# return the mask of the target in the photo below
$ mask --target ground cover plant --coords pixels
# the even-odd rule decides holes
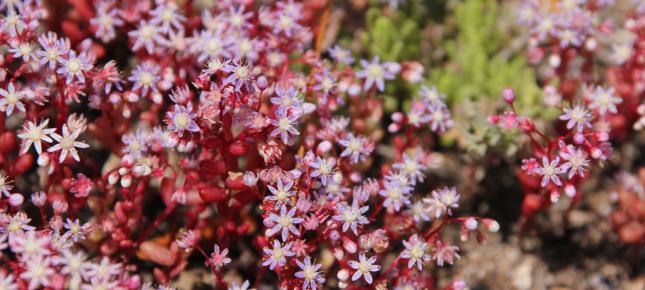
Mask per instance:
[[[564,289],[644,289],[645,197],[642,155],[645,112],[645,6],[641,1],[597,0],[445,1],[417,0],[195,1],[185,0],[1,0],[0,11],[0,289]]]

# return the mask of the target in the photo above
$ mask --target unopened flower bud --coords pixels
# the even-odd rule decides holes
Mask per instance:
[[[576,133],[573,138],[573,139],[576,144],[583,144],[585,140],[585,139],[584,135],[580,133]]]
[[[356,253],[357,249],[357,244],[352,241],[348,239],[345,239],[343,242],[343,246],[346,251],[351,254],[352,254]]]
[[[349,271],[345,269],[341,269],[337,274],[337,278],[341,281],[347,281],[345,280],[349,279]]]
[[[498,222],[493,219],[487,218],[486,218],[482,220],[483,227],[484,226],[488,231],[493,232],[498,232],[500,228],[500,226]]]
[[[68,208],[68,203],[65,201],[58,199],[53,202],[52,206],[56,215],[61,215],[61,214],[66,212]]]
[[[512,89],[511,88],[508,88],[504,89],[502,94],[504,101],[505,101],[510,104],[512,104],[513,103],[515,99],[515,95]]]
[[[557,203],[560,199],[560,195],[559,191],[552,191],[550,194],[550,199],[552,203]]]
[[[317,155],[323,156],[327,154],[333,147],[332,143],[326,140],[322,142],[317,146],[316,151]]]
[[[111,173],[110,174],[108,177],[108,182],[110,185],[114,185],[115,184],[119,181],[120,177],[120,174],[116,171],[115,171]]]
[[[567,184],[564,189],[565,189],[565,193],[567,196],[572,198],[575,197],[576,193],[576,189],[574,185],[570,184]]]
[[[125,188],[131,187],[130,186],[132,182],[132,176],[128,174],[129,175],[124,175],[120,180],[120,185]]]
[[[37,164],[42,167],[47,166],[49,163],[50,159],[48,154],[47,153],[44,153],[40,154],[37,160]]]
[[[362,87],[357,84],[353,84],[349,86],[348,90],[348,94],[351,96],[358,96],[360,94],[361,88]]]
[[[261,76],[257,78],[256,82],[257,88],[261,90],[265,90],[268,86],[269,85],[268,82],[267,78],[265,76]]]
[[[14,207],[16,207],[20,206],[24,202],[24,198],[21,194],[15,193],[14,193],[10,195],[8,199],[10,205]]]
[[[40,207],[44,206],[47,200],[46,198],[46,194],[42,191],[38,192],[36,192],[31,195],[31,201],[35,206]]]
[[[478,227],[478,221],[474,218],[470,217],[472,218],[468,218],[464,223],[465,227],[469,230],[473,231],[477,229]]]

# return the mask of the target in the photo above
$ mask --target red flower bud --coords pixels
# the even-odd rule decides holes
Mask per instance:
[[[12,131],[7,131],[0,135],[0,153],[5,154],[13,150],[16,144],[15,136]]]
[[[210,203],[217,203],[222,202],[226,199],[227,195],[227,192],[223,189],[218,187],[212,186],[205,186],[199,189],[199,194],[200,196],[205,202]]]

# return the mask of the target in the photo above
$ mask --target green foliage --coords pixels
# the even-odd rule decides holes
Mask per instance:
[[[395,15],[388,16],[384,15],[381,9],[375,7],[369,9],[366,14],[366,31],[360,33],[359,38],[362,46],[368,50],[370,56],[378,55],[381,59],[391,61],[397,61],[415,59],[419,57],[421,34],[417,21],[407,17],[402,11],[391,11]]]
[[[429,82],[438,87],[440,91],[448,95],[448,101],[453,107],[466,100],[494,99],[498,100],[502,90],[507,87],[512,87],[518,95],[518,107],[528,115],[539,113],[535,108],[541,103],[540,90],[536,83],[536,78],[532,69],[526,64],[524,55],[502,50],[506,43],[512,40],[503,38],[511,32],[504,33],[500,27],[500,20],[504,16],[498,3],[494,0],[466,0],[455,5],[451,14],[455,16],[451,20],[455,26],[455,37],[450,39],[438,39],[438,45],[446,54],[446,59],[443,65],[430,70]]]

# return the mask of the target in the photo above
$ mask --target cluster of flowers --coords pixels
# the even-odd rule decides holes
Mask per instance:
[[[351,53],[337,46],[323,53],[309,24],[318,8],[287,0],[256,8],[251,1],[214,1],[207,4],[188,1],[180,7],[174,1],[70,1],[69,14],[47,10],[39,0],[17,0],[1,2],[0,39],[0,194],[0,289],[150,289],[153,280],[163,290],[188,267],[190,254],[199,252],[214,274],[216,287],[246,290],[252,283],[239,278],[239,270],[255,278],[254,286],[269,282],[283,289],[316,289],[333,285],[344,289],[365,286],[401,289],[434,287],[428,264],[452,264],[459,256],[457,247],[440,235],[448,224],[460,225],[462,241],[475,234],[479,242],[484,240],[483,230],[498,231],[499,225],[493,219],[451,216],[461,198],[455,188],[442,187],[423,197],[414,192],[434,162],[426,141],[413,132],[427,128],[439,134],[454,125],[442,96],[436,90],[422,87],[408,114],[395,113],[388,131],[394,135],[392,145],[383,142],[386,153],[376,156],[375,150],[385,134],[380,129],[385,81],[413,73],[397,63],[362,60],[355,66]],[[62,35],[47,31],[49,22],[61,24]],[[457,280],[446,289],[464,289],[465,283]],[[214,248],[212,252],[203,251],[204,245]]]
[[[603,127],[592,125],[592,121],[599,122],[608,114],[617,113],[616,105],[623,100],[615,96],[612,88],[595,87],[587,90],[579,102],[575,102],[570,106],[562,107],[562,114],[559,118],[565,125],[560,134],[554,138],[550,138],[535,126],[535,122],[530,118],[519,115],[514,106],[515,94],[511,89],[506,89],[503,93],[503,99],[511,106],[511,110],[499,115],[491,115],[488,121],[504,129],[509,130],[518,128],[528,137],[533,157],[522,160],[521,170],[517,174],[522,184],[525,195],[522,212],[525,217],[530,219],[536,212],[545,208],[554,203],[558,202],[562,193],[572,198],[574,203],[580,199],[578,188],[580,183],[586,176],[586,172],[592,161],[601,162],[610,158],[612,151],[608,132],[602,131]]]
[[[519,115],[514,109],[503,114],[491,117],[491,121],[506,129],[519,128],[529,137],[534,157],[522,161],[522,171],[518,173],[526,194],[522,210],[525,217],[530,219],[532,215],[557,201],[562,193],[573,198],[573,204],[581,198],[578,190],[580,182],[585,178],[585,172],[593,161],[604,161],[611,156],[610,139],[617,140],[625,138],[633,127],[638,128],[639,116],[638,106],[645,96],[644,86],[645,72],[642,59],[643,43],[643,22],[645,11],[640,2],[636,1],[624,19],[600,19],[608,16],[606,12],[612,9],[614,1],[602,1],[580,0],[551,2],[526,0],[518,8],[518,21],[531,27],[531,34],[527,56],[530,62],[538,66],[544,89],[544,104],[561,109],[560,123],[555,126],[557,136],[553,139],[537,129],[534,121]],[[514,97],[512,91],[506,91],[503,98],[512,105]],[[624,23],[623,28],[616,28],[614,24],[620,20]]]

